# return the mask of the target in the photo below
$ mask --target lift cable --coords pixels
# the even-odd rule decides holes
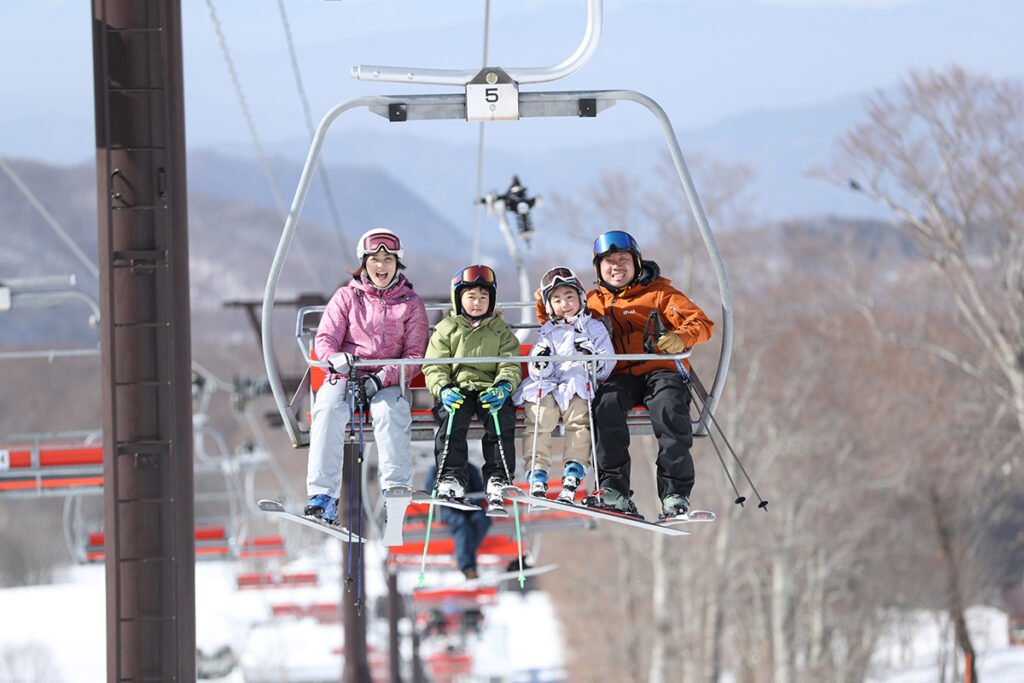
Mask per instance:
[[[83,264],[92,276],[99,281],[99,271],[97,266],[75,242],[67,232],[52,215],[46,209],[34,194],[22,180],[5,159],[0,158],[0,166],[15,185],[38,212],[49,226],[53,229],[65,244]]]
[[[482,197],[482,180],[484,149],[484,141],[485,121],[480,121],[479,126],[476,189],[474,196],[474,224],[472,244],[472,263],[479,263],[479,237],[482,207],[477,198]],[[486,68],[488,59],[490,0],[486,0],[483,37],[483,51],[482,68]]]
[[[297,90],[303,108],[306,125],[311,141],[315,134],[315,127],[308,99],[303,82],[289,22],[283,0],[277,0],[278,6]],[[349,253],[347,243],[324,162],[322,158],[318,160],[319,175],[333,224],[337,234],[342,253]]]
[[[219,42],[221,49],[232,83],[261,166],[270,188],[277,210],[282,217],[287,217],[288,214],[273,176],[247,103],[235,65],[212,0],[206,0],[206,4],[209,10],[209,15]],[[324,290],[324,285],[319,274],[314,267],[308,253],[300,241],[296,242],[298,254],[308,274],[319,289]]]

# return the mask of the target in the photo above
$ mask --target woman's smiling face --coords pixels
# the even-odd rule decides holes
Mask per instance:
[[[397,260],[396,256],[380,249],[378,252],[367,257],[365,262],[364,269],[372,283],[376,286],[382,288],[390,284],[397,272]]]

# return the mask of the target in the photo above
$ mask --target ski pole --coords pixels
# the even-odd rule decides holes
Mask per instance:
[[[525,577],[523,570],[522,543],[518,512],[518,504],[516,500],[513,500],[513,510],[515,522],[518,551],[519,575],[518,579],[522,590],[525,584]],[[502,441],[502,435],[497,410],[491,411],[496,430],[499,453],[506,476],[507,481],[512,482],[512,478],[507,463]]]
[[[594,472],[594,488],[595,494],[600,490],[599,477],[599,471],[597,461],[595,429],[594,424],[592,395],[596,394],[596,369],[593,364],[595,362],[591,361],[586,363],[588,371],[587,386],[588,415],[590,424],[590,436],[592,448],[592,460]]]
[[[351,367],[347,389],[349,390],[350,400],[349,443],[355,442],[355,395],[354,380],[355,370]],[[347,575],[345,581],[347,591],[351,591],[352,580],[352,540],[350,531],[346,547],[347,565]],[[348,515],[349,525],[351,525],[353,510],[352,481],[350,481],[348,492],[348,505],[349,503]],[[350,465],[350,478],[354,471],[354,461]]]
[[[707,421],[708,417],[715,427],[747,481],[758,500],[758,508],[767,509],[768,502],[761,497],[749,475],[727,437],[723,429],[710,410],[706,419],[703,415],[706,404],[700,400],[689,379],[689,374],[681,367],[681,372],[686,380],[686,384],[691,397],[698,406],[700,418],[716,451],[719,455],[719,459],[723,460],[717,446],[711,436],[711,428]],[[743,497],[739,497],[736,502],[742,506]],[[681,361],[677,360],[676,364],[681,365]],[[731,483],[733,477],[729,476]],[[721,463],[725,466],[724,459]],[[737,488],[733,484],[734,491]],[[726,467],[727,476],[728,471]]]
[[[538,437],[540,426],[540,407],[542,396],[542,382],[538,378],[537,401],[535,407],[535,417],[533,426],[534,428],[531,463],[530,470],[530,477],[536,470],[536,465]]]
[[[438,465],[431,496],[432,500],[436,500],[439,482],[442,474],[445,462],[449,449],[450,438],[455,411],[446,407],[447,414],[447,421],[445,439],[441,457]],[[418,578],[418,585],[422,588],[425,577],[425,565],[428,552],[433,513],[435,505],[431,504],[428,510],[428,522],[424,544],[424,548],[421,566],[421,571]]]
[[[362,526],[363,510],[363,488],[361,484],[361,473],[364,454],[364,422],[367,403],[364,384],[360,384],[359,442],[357,464],[353,477],[360,475],[357,511],[359,520],[358,525],[358,534],[361,538],[363,534]],[[358,543],[356,613],[361,615],[362,603],[363,559],[363,543]]]

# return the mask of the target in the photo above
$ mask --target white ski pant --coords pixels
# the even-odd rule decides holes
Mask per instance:
[[[576,395],[570,401],[565,412],[561,411],[553,396],[549,393],[542,397],[539,407],[536,402],[524,401],[525,429],[522,439],[522,450],[527,474],[534,469],[549,471],[551,467],[551,453],[552,433],[561,417],[564,427],[563,465],[570,461],[578,462],[586,468],[590,463],[591,452],[589,406],[588,401]],[[538,422],[540,430],[536,437],[536,459],[534,464],[533,451],[534,432],[538,430]]]
[[[316,394],[311,415],[310,442],[307,473],[307,494],[311,496],[322,493],[339,498],[342,480],[343,446],[351,410],[346,381],[342,380],[335,383],[325,382]],[[388,386],[379,390],[370,400],[370,411],[377,454],[380,484],[383,489],[395,485],[412,486],[411,437],[411,415],[409,402],[403,397],[398,386]],[[359,420],[358,407],[355,418]]]

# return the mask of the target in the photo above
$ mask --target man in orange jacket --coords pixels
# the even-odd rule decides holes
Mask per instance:
[[[605,492],[602,500],[592,500],[593,505],[639,516],[630,496],[630,438],[626,418],[629,410],[640,402],[647,407],[658,444],[657,483],[662,518],[684,515],[689,511],[689,497],[695,478],[691,454],[692,432],[689,408],[690,396],[683,377],[672,360],[654,361],[620,361],[596,394],[593,403],[599,485]],[[653,312],[664,326],[656,340],[656,352],[674,354],[710,339],[713,323],[699,307],[662,277],[656,262],[642,260],[638,244],[627,232],[611,231],[600,235],[594,242],[593,263],[599,279],[599,288],[587,292],[587,305],[596,317],[602,317],[608,323],[616,354],[645,354],[645,334],[662,325],[649,325]]]

